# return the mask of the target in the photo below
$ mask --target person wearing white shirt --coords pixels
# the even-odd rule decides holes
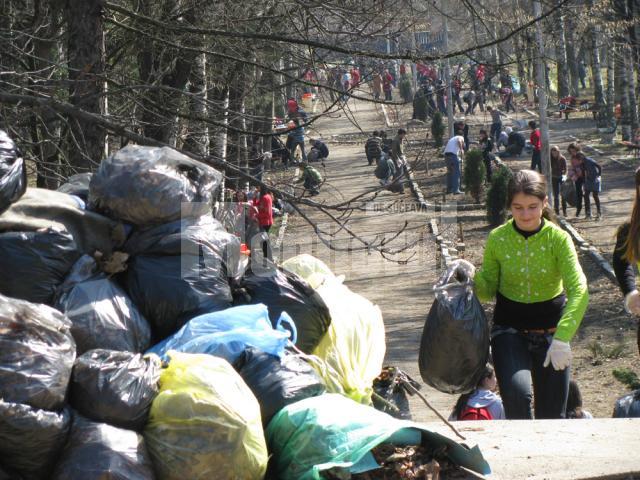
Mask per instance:
[[[445,163],[447,170],[447,176],[446,174],[447,184],[446,186],[448,195],[449,194],[457,195],[462,193],[460,189],[461,169],[461,165],[464,152],[464,139],[461,131],[457,130],[454,137],[450,138],[445,148]]]

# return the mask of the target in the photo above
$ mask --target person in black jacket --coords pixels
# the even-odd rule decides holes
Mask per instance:
[[[327,145],[319,139],[311,139],[310,142],[312,146],[312,149],[316,149],[318,152],[317,160],[321,162],[328,158],[329,154],[329,150]]]

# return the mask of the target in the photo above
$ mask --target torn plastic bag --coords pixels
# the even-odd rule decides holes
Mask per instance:
[[[52,476],[52,480],[154,480],[155,478],[150,457],[146,448],[144,438],[136,432],[119,428],[103,423],[93,422],[74,412],[70,435]]]
[[[271,326],[268,310],[265,305],[259,304],[231,308],[218,312],[202,315],[191,320],[175,334],[150,349],[148,353],[153,353],[167,360],[167,351],[172,350],[188,353],[204,353],[221,357],[232,363],[240,356],[248,345],[270,354],[282,357],[289,342],[292,321],[284,312],[275,329]],[[291,341],[296,341],[294,336]]]
[[[0,216],[0,232],[34,232],[49,229],[70,234],[80,252],[93,256],[98,250],[106,259],[115,250],[123,244],[126,238],[126,230],[124,225],[99,214],[81,208],[76,197],[64,193],[43,189],[29,188],[24,195]]]
[[[379,376],[373,381],[373,392],[372,401],[374,408],[386,413],[396,418],[407,420],[412,420],[409,402],[408,395],[413,395],[416,390],[420,390],[421,385],[404,372],[396,367],[390,366],[385,366]]]
[[[206,214],[211,214],[212,199],[216,198],[221,185],[222,175],[210,166],[192,159],[172,149],[166,147],[160,148],[130,145],[124,148],[102,161],[96,173],[91,177],[89,196],[89,207],[112,218],[138,226],[146,226],[164,224],[188,217],[196,217]]]
[[[286,270],[296,274],[302,278],[312,286],[312,288],[316,289],[322,284],[326,277],[328,277],[332,279],[336,277],[326,264],[320,260],[308,254],[302,254],[291,258],[282,263],[282,267]]]
[[[4,130],[0,130],[0,214],[6,210],[9,206],[20,198],[25,193],[27,186],[27,176],[26,165],[15,144]]]
[[[123,276],[123,283],[132,300],[150,323],[155,340],[162,340],[176,331],[187,321],[198,315],[225,309],[231,306],[232,297],[229,279],[239,267],[240,244],[238,239],[224,230],[219,222],[209,216],[196,219],[186,219],[134,233],[125,245],[125,251],[131,255],[127,269]]]
[[[85,203],[88,202],[89,190],[89,185],[93,174],[91,173],[82,173],[73,175],[67,179],[67,181],[58,188],[57,191],[63,193],[76,196],[82,199]]]
[[[6,402],[23,403],[39,409],[54,410],[62,409],[75,357],[75,343],[69,329],[71,324],[66,317],[56,310],[47,306],[4,297],[0,295],[0,397]]]
[[[285,406],[306,398],[323,394],[325,390],[324,384],[315,371],[301,356],[288,354],[281,358],[263,352],[251,347],[246,349],[234,363],[234,367],[257,398],[260,406],[263,425],[267,425],[273,416]]]
[[[490,468],[477,447],[470,449],[436,433],[431,432],[414,423],[396,419],[371,407],[359,404],[341,395],[326,394],[321,396],[309,398],[286,406],[272,419],[266,431],[267,442],[274,464],[270,468],[279,480],[320,480],[321,472],[331,469],[344,469],[346,474],[375,447],[388,441],[400,444],[400,438],[406,437],[437,450],[445,450],[449,459],[454,463],[482,474],[490,474]]]
[[[70,234],[51,230],[26,232],[10,232],[0,233],[0,273],[0,294],[36,303],[52,304],[54,295],[56,290],[81,254],[78,250],[77,246]]]
[[[343,284],[339,278],[327,279],[317,290],[329,308],[332,320],[327,333],[313,353],[325,362],[321,367],[314,366],[325,382],[328,392],[343,394],[358,402],[370,404],[373,381],[381,371],[385,354],[385,328],[380,309],[365,298],[353,292]]]
[[[95,348],[136,352],[142,352],[149,348],[151,340],[151,330],[149,324],[125,292],[104,274],[100,272],[93,258],[84,255],[77,261],[68,277],[59,288],[56,297],[55,307],[67,315],[72,323],[71,332],[76,342],[78,355]]]
[[[444,273],[434,288],[435,298],[427,317],[423,330],[419,354],[419,365],[421,376],[426,383],[444,393],[453,394],[468,393],[476,387],[485,369],[489,356],[490,330],[484,310],[474,293],[472,280],[468,278],[457,278],[457,267],[454,263]]]
[[[106,423],[126,429],[141,430],[146,423],[151,403],[159,391],[159,381],[161,365],[160,359],[154,355],[144,356],[132,353],[98,349],[87,352],[76,359],[70,385],[70,405],[83,415],[92,420]]]
[[[614,408],[613,418],[640,418],[640,389],[617,399]]]
[[[266,471],[268,456],[260,414],[260,408],[253,394],[228,362],[223,359],[208,355],[200,355],[171,352],[168,368],[162,370],[160,393],[153,402],[149,420],[144,432],[145,437],[159,480],[187,480],[232,479],[244,480],[262,479]]]
[[[270,318],[274,326],[284,310],[295,322],[297,333],[296,346],[305,353],[311,353],[325,334],[331,322],[329,310],[319,294],[305,281],[295,274],[281,269],[270,263],[270,268],[254,268],[246,273],[238,283],[238,287],[234,290],[234,304],[239,305],[247,303],[253,304],[262,303],[268,307]]]
[[[35,409],[27,405],[12,403],[7,403],[0,400],[0,458],[4,467],[26,480],[45,480],[50,478],[51,469],[55,464],[66,441],[71,421],[71,416],[68,410],[64,409],[58,413],[45,410]]]

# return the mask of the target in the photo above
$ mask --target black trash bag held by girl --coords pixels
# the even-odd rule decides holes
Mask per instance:
[[[479,301],[473,292],[473,282],[468,274],[460,276],[458,265],[454,262],[442,276],[434,288],[436,297],[428,314],[422,333],[419,357],[419,365],[421,376],[426,383],[442,392],[450,394],[460,394],[473,391],[484,371],[489,355],[490,331],[485,313]]]

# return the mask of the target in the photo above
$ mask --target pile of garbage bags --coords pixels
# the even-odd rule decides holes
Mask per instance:
[[[269,265],[267,269],[242,268],[239,239],[214,218],[212,205],[223,178],[216,170],[167,148],[128,146],[103,161],[96,172],[73,177],[57,191],[26,188],[24,163],[13,143],[0,131],[0,271],[9,273],[0,276],[0,479],[76,479],[97,480],[317,478],[328,466],[350,470],[369,450],[406,425],[372,407],[373,383],[381,371],[385,352],[384,326],[379,308],[350,289],[320,261],[307,255],[289,259],[283,266]],[[460,446],[460,463],[486,473],[485,465],[469,461],[476,454]],[[442,441],[422,432],[412,438],[417,443]]]

